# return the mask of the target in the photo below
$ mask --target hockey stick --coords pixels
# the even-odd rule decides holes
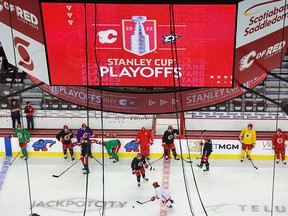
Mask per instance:
[[[152,166],[152,165],[149,160],[146,160],[148,164],[150,166],[150,170],[151,172],[152,168],[154,171],[155,169],[154,170]]]
[[[60,174],[58,175],[52,175],[52,177],[59,178],[61,176],[71,168],[76,164],[78,163],[80,159],[75,162],[69,167]]]
[[[93,159],[97,162],[102,166],[103,164],[97,159],[92,155],[91,155]]]
[[[12,165],[13,163],[18,157],[22,150],[23,149],[21,149],[10,163],[9,165]]]
[[[247,151],[247,149],[245,149],[245,151],[247,155],[248,161],[249,159],[251,163],[254,168],[258,170],[258,167],[255,166],[250,156]],[[240,139],[239,142],[243,145],[242,141]]]
[[[143,202],[137,201],[136,202],[142,205],[151,201],[150,199],[148,200]]]
[[[164,157],[164,153],[160,158],[150,163],[150,166],[155,163],[162,159]]]
[[[187,163],[193,163],[193,161],[189,161],[185,159],[179,155],[177,153],[177,156]]]
[[[251,158],[246,149],[245,148],[246,155],[247,153],[248,161],[249,159],[251,163],[254,168],[258,170],[258,167],[255,166]]]
[[[203,137],[203,133],[206,132],[206,129],[205,129],[201,131],[200,138],[201,139],[200,142],[201,144]],[[200,143],[200,155],[199,159],[203,158],[202,157],[202,146]],[[195,158],[198,159],[198,158],[199,157]]]

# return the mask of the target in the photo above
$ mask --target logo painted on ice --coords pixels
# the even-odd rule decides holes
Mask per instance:
[[[43,208],[56,210],[65,212],[74,213],[79,213],[83,212],[83,208],[85,205],[85,199],[83,198],[67,198],[69,199],[58,200],[40,201],[33,201],[33,207]],[[104,201],[88,198],[87,202],[86,203],[87,207],[87,211],[98,211],[100,207],[101,208],[105,207],[106,208],[123,208],[127,203],[125,200],[124,202],[118,201],[108,201],[102,202]]]
[[[124,50],[140,56],[150,53],[156,50],[157,47],[156,42],[156,20],[147,20],[147,16],[132,16],[132,20],[122,20],[123,45]]]

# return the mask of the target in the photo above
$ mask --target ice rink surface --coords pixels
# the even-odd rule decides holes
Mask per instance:
[[[160,160],[152,164],[153,169],[146,169],[146,175],[149,179],[148,183],[141,179],[141,186],[137,187],[136,176],[132,175],[130,165],[132,158],[120,158],[119,162],[115,164],[106,157],[102,166],[94,159],[89,160],[91,173],[87,176],[82,173],[82,165],[81,160],[57,179],[51,175],[59,175],[75,162],[58,157],[32,157],[27,161],[28,167],[24,159],[17,158],[11,166],[9,164],[13,158],[7,157],[0,157],[1,166],[0,201],[1,216],[27,216],[31,214],[30,203],[34,212],[42,216],[71,216],[75,215],[100,216],[155,216],[161,215],[178,216],[187,216],[191,215],[200,216],[208,215],[213,216],[240,216],[244,215],[251,216],[280,216],[288,215],[287,193],[288,189],[288,166],[281,163],[274,165],[274,161],[253,161],[258,170],[252,166],[251,162],[246,160],[242,163],[238,160],[210,159],[210,172],[203,172],[198,166],[200,159],[194,159],[192,164],[182,160],[178,161],[172,159],[168,161]],[[156,180],[161,185],[168,186],[174,200],[173,208],[169,209],[162,205],[159,200],[141,205],[135,201],[145,202],[155,194],[152,184]],[[84,199],[87,190],[87,211],[84,215]],[[31,200],[29,196],[27,170],[29,173]],[[158,159],[152,158],[150,163]],[[103,198],[105,207],[103,214]],[[103,158],[97,158],[101,163]]]

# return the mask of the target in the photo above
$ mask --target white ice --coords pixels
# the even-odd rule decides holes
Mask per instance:
[[[74,166],[57,179],[51,175],[59,175],[74,163],[57,157],[30,157],[28,161],[29,180],[30,180],[32,212],[44,216],[79,216],[83,215],[92,216],[120,216],[155,216],[159,215],[180,216],[187,216],[191,215],[200,216],[208,215],[213,216],[240,216],[244,215],[251,216],[279,216],[288,215],[287,188],[288,166],[281,163],[274,165],[274,161],[253,161],[258,170],[253,167],[250,161],[241,162],[237,160],[210,159],[210,172],[204,172],[195,165],[199,163],[199,159],[194,159],[192,164],[182,161],[171,159],[164,172],[164,163],[163,159],[151,165],[155,170],[146,169],[146,175],[149,179],[148,183],[142,180],[140,188],[137,186],[136,177],[131,172],[130,163],[133,158],[120,158],[119,162],[115,164],[106,157],[102,168],[93,158],[89,160],[91,172],[88,176],[88,198],[86,215],[84,212],[84,202],[87,180],[86,175],[82,174],[82,165],[80,161]],[[3,177],[3,164],[5,157],[0,157],[2,172],[1,177],[4,181],[0,194],[0,210],[2,216],[27,216],[31,214],[26,162],[18,157],[11,166],[7,165],[8,173]],[[154,193],[152,185],[153,181],[158,181],[161,186],[163,182],[168,182],[168,189],[172,192],[172,196],[175,202],[171,210],[161,205],[159,200],[141,205],[135,201],[147,202]],[[105,212],[102,212],[103,191],[106,205]],[[150,162],[155,162],[156,158],[151,158]],[[103,158],[97,158],[100,162]],[[185,185],[187,185],[188,194],[186,190]],[[203,208],[200,201],[202,200]],[[189,206],[188,197],[190,201]],[[184,181],[183,172],[185,177]]]

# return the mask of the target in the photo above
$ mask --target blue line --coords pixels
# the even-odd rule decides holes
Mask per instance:
[[[3,186],[6,175],[8,171],[9,165],[10,167],[11,157],[5,157],[5,160],[4,160],[0,174],[0,191],[2,190],[2,186]]]
[[[6,138],[8,137],[4,138],[5,146],[6,156],[12,156],[12,151],[11,138]]]

